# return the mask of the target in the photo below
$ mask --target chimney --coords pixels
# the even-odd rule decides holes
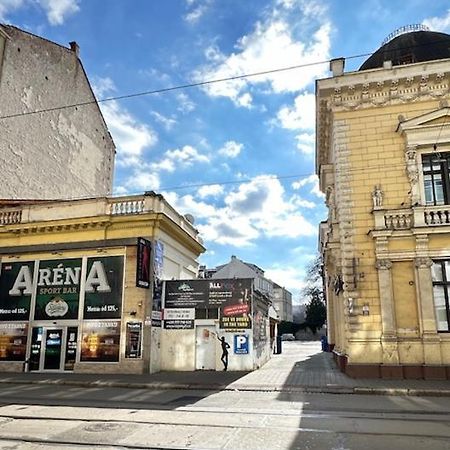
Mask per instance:
[[[344,71],[345,62],[345,58],[335,58],[330,61],[330,72],[331,70],[333,76],[338,76],[343,75]]]
[[[72,51],[77,55],[75,56],[79,57],[79,52],[80,48],[77,42],[73,41],[69,43],[71,51]]]

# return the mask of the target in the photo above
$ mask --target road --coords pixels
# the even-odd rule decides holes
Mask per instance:
[[[102,388],[38,385],[2,385],[0,389],[0,449],[141,449],[145,448],[194,449],[328,449],[339,450],[382,449],[435,450],[450,449],[450,405],[447,398],[403,397],[265,392],[169,390],[163,391],[140,389]]]

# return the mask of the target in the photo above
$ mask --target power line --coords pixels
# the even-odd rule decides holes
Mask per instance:
[[[94,104],[127,99],[179,90],[204,86],[212,84],[248,78],[287,71],[329,63],[333,58],[324,60],[301,64],[282,68],[279,68],[227,77],[216,79],[203,81],[195,83],[190,83],[164,88],[139,92],[123,95],[91,100],[69,104],[18,113],[0,116],[0,120],[13,118],[55,111],[77,107],[86,106]],[[385,50],[384,54],[394,53],[402,50],[428,46],[442,43],[449,42],[448,38],[432,42],[413,45],[401,48],[397,48],[390,50]],[[374,52],[360,54],[343,57],[346,60],[354,59],[371,56],[378,52],[379,49]]]
[[[244,74],[216,79],[203,81],[195,83],[191,83],[164,88],[117,96],[109,97],[97,100],[91,100],[69,104],[18,113],[0,116],[0,120],[32,115],[72,108],[86,106],[98,103],[103,103],[133,98],[185,89],[236,80],[287,71],[324,64],[330,63],[331,59],[318,61],[291,66]],[[346,57],[345,59],[352,59],[370,56],[373,53],[366,53],[364,54],[354,55]]]

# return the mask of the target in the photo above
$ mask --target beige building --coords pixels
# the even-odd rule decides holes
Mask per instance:
[[[115,147],[98,106],[79,57],[78,45],[74,42],[67,48],[14,27],[0,24],[0,175],[2,182],[0,186],[0,198],[25,199],[45,198],[50,199],[61,198],[65,199],[111,195],[115,152]],[[84,106],[69,106],[87,102]]]
[[[332,60],[333,77],[316,81],[317,139],[316,166],[329,211],[328,219],[320,226],[320,245],[324,260],[328,315],[328,338],[341,369],[353,377],[416,378],[437,379],[450,378],[450,109],[450,35],[411,28],[391,38],[356,71],[344,73],[344,59]]]
[[[4,201],[0,203],[0,371],[56,371],[67,371],[101,373],[135,373],[154,372],[174,364],[173,360],[184,356],[160,352],[166,331],[161,326],[162,279],[196,278],[198,269],[197,258],[205,250],[193,225],[170,206],[162,196],[149,192],[142,196],[110,198],[103,197],[73,201]]]
[[[291,292],[275,283],[273,283],[273,301],[272,301],[274,309],[276,310],[280,321],[293,322],[292,301],[292,296]]]

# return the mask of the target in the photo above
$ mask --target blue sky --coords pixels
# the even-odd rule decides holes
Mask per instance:
[[[314,165],[314,80],[329,76],[327,63],[286,71],[102,104],[102,110],[117,147],[114,193],[120,195],[153,190],[164,195],[180,212],[192,214],[208,250],[199,260],[210,267],[227,262],[233,254],[266,270],[266,275],[293,292],[295,301],[300,302],[299,290],[304,283],[305,267],[316,254],[318,223],[326,218],[323,196],[319,192]],[[323,61],[335,57],[373,53],[387,35],[404,24],[423,23],[437,31],[450,32],[450,5],[444,0],[425,1],[369,0],[364,2],[344,0],[0,0],[0,20],[64,45],[74,40],[80,45],[82,61],[99,99]],[[346,61],[346,70],[355,70],[363,63],[364,57]]]

